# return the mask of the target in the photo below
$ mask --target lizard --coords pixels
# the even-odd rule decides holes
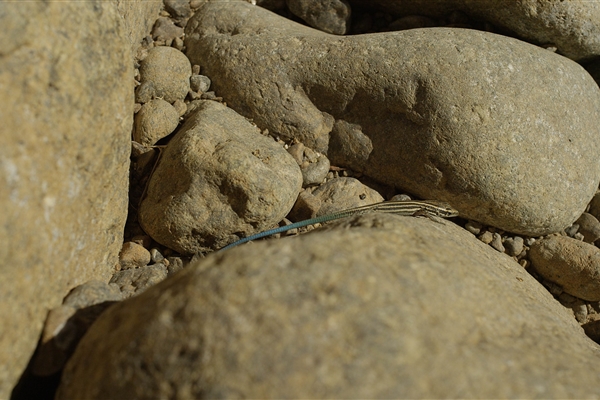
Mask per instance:
[[[353,216],[362,215],[367,213],[378,212],[389,213],[406,216],[426,216],[431,218],[436,217],[448,218],[458,216],[458,211],[445,202],[430,200],[411,200],[409,201],[385,201],[368,205],[356,207],[300,221],[287,225],[257,233],[241,239],[222,248],[218,251],[223,251],[250,241],[285,232],[294,229],[316,224]]]

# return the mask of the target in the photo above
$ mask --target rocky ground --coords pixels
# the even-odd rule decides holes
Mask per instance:
[[[78,286],[48,313],[38,348],[13,398],[43,397],[70,398],[361,397],[596,397],[600,333],[600,228],[599,162],[600,90],[594,80],[600,48],[600,9],[592,3],[501,5],[494,1],[305,1],[164,1],[166,6],[136,50],[128,214],[118,263],[109,279],[96,278]],[[460,211],[460,217],[448,221],[380,214],[362,216],[289,232],[295,238],[271,239],[212,254],[234,241],[272,227],[396,197],[444,200]]]

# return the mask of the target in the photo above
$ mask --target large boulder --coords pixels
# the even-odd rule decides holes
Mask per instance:
[[[35,349],[47,311],[58,305],[71,288],[92,279],[107,281],[115,270],[127,211],[128,173],[133,106],[133,72],[132,43],[138,43],[147,27],[147,17],[143,26],[118,13],[149,15],[158,11],[156,2],[126,2],[86,1],[82,2],[4,2],[0,7],[0,40],[3,44],[0,50],[0,133],[2,140],[0,151],[0,321],[0,398],[7,398]]]
[[[213,81],[213,88],[237,111],[271,132],[294,138],[319,151],[327,151],[334,165],[350,167],[380,181],[426,198],[449,201],[465,217],[512,232],[530,235],[540,235],[561,230],[579,217],[594,194],[600,180],[598,128],[600,124],[600,90],[588,73],[577,63],[549,51],[515,39],[490,33],[458,28],[433,28],[344,37],[331,35],[294,23],[268,11],[244,2],[208,2],[201,6],[186,27],[187,54]],[[344,154],[344,148],[350,149],[352,154]]]
[[[89,330],[65,368],[57,399],[164,398],[583,398],[599,397],[600,348],[586,337],[574,318],[551,295],[516,262],[477,240],[473,235],[447,221],[379,214],[352,218],[321,231],[297,237],[250,244],[212,255],[141,294],[107,310]]]
[[[560,54],[578,61],[595,58],[600,55],[600,3],[596,1],[578,0],[561,1],[529,0],[518,1],[508,0],[349,0],[353,5],[373,7],[398,16],[421,15],[445,18],[456,10],[478,20],[489,22],[501,30],[510,32],[517,37],[535,44],[554,46]]]

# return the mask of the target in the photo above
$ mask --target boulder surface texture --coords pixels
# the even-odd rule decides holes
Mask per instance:
[[[422,197],[446,200],[459,210],[463,216],[515,233],[537,235],[559,231],[578,219],[600,182],[600,142],[597,138],[600,121],[600,90],[588,73],[574,61],[518,40],[490,33],[458,28],[430,28],[378,34],[343,37],[328,34],[294,23],[268,11],[244,2],[209,2],[201,6],[186,28],[187,56],[213,79],[214,89],[226,98],[229,106],[270,131],[294,138],[319,151],[335,153],[338,149],[329,147],[329,134],[357,138],[348,157],[353,163],[352,167],[384,183],[392,185]],[[345,166],[342,153],[332,163]]]
[[[512,32],[517,36],[534,44],[556,46],[558,52],[574,60],[581,61],[600,56],[600,3],[596,1],[580,0],[559,1],[531,0],[514,1],[508,0],[350,0],[353,5],[373,7],[398,15],[424,15],[436,17],[444,17],[456,11],[462,12],[476,19],[492,23],[495,27]]]
[[[154,287],[107,310],[85,336],[64,371],[57,399],[158,398],[585,398],[600,396],[599,367],[600,347],[587,338],[573,317],[515,261],[490,249],[466,231],[450,223],[420,218],[373,214],[329,225],[327,230],[293,238],[255,243],[212,255]]]
[[[121,244],[127,209],[128,173],[133,102],[133,70],[131,43],[139,43],[141,28],[118,13],[144,15],[157,7],[154,3],[87,1],[82,2],[3,2],[0,6],[0,40],[3,44],[0,54],[0,135],[3,141],[0,150],[0,305],[0,398],[9,398],[12,389],[28,363],[36,346],[48,310],[58,305],[71,288],[93,279],[107,281],[114,271]]]
[[[283,219],[293,206],[301,188],[302,176],[299,168],[292,156],[270,138],[261,135],[259,130],[236,112],[215,101],[201,100],[195,102],[195,107],[166,148],[150,180],[146,196],[141,203],[139,214],[140,225],[156,241],[183,254],[189,254],[220,248],[242,237],[267,229]]]

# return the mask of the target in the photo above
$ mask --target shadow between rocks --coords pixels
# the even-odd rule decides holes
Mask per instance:
[[[28,400],[32,399],[43,400],[50,400],[54,398],[61,380],[62,372],[67,362],[74,352],[79,342],[96,319],[110,306],[117,302],[113,301],[107,301],[79,309],[70,317],[53,337],[43,342],[44,331],[40,335],[38,345],[21,377],[11,393],[10,400]]]

